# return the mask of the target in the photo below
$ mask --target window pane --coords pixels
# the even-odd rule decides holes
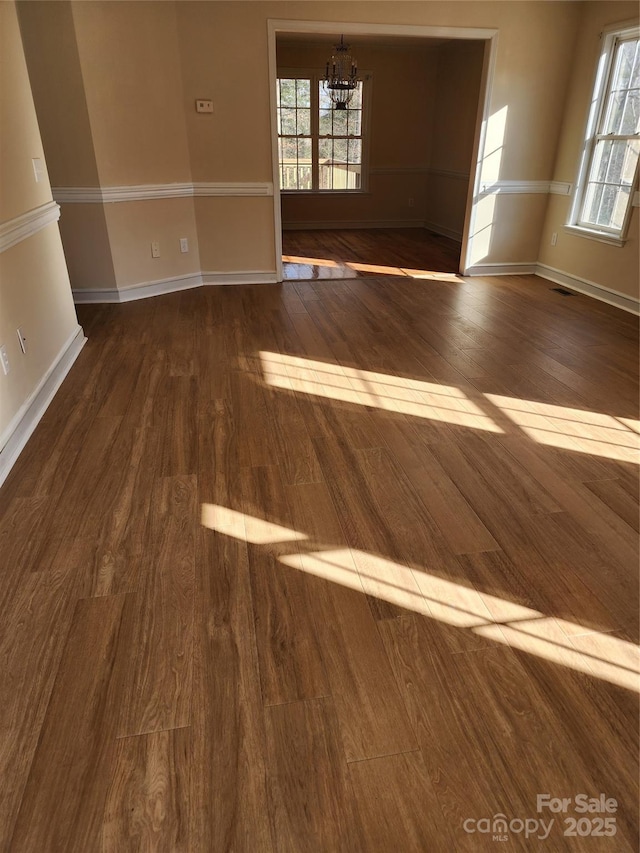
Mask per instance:
[[[297,134],[309,136],[311,132],[310,117],[310,109],[297,109]]]
[[[320,160],[332,160],[332,153],[333,143],[331,139],[320,139],[318,143],[318,147],[319,155]]]
[[[620,44],[617,62],[617,66],[614,81],[613,89],[622,89],[629,88],[631,84],[632,72],[634,65],[634,61],[636,54],[637,45],[635,41],[627,41]]]
[[[334,139],[333,158],[334,162],[341,162],[346,163],[348,158],[348,143],[346,139]]]
[[[319,188],[322,190],[333,189],[332,180],[332,169],[330,165],[319,163]]]
[[[613,142],[608,140],[604,140],[597,143],[594,154],[590,179],[597,181],[605,181],[611,159]]]
[[[280,79],[280,98],[282,106],[296,107],[296,83],[295,79]]]
[[[298,139],[298,159],[299,163],[305,162],[311,164],[311,139]]]
[[[348,160],[350,164],[360,164],[362,161],[362,141],[359,139],[350,139],[348,142]]]
[[[297,188],[300,190],[312,190],[312,166],[308,164],[298,166],[298,177],[297,175],[298,184]]]
[[[587,190],[585,207],[586,213],[584,223],[618,231],[622,229],[630,197],[630,186],[617,186],[598,184],[591,184]]]
[[[352,99],[349,105],[350,108],[358,109],[362,109],[362,89],[363,85],[360,81],[355,88]]]
[[[296,83],[297,106],[310,108],[310,91],[311,81],[307,79],[298,79]]]
[[[362,131],[361,126],[361,118],[362,114],[360,110],[348,110],[348,134],[351,136],[360,136]]]
[[[288,160],[295,160],[297,155],[297,143],[296,139],[287,138],[282,140],[283,159]]]
[[[588,180],[593,181],[621,184],[629,184],[633,181],[636,163],[640,146],[640,140],[601,140],[596,144],[591,173]]]
[[[332,103],[328,92],[325,88],[323,83],[321,81],[319,84],[319,106],[320,110],[331,109]]]
[[[630,88],[636,88],[640,87],[640,41],[635,42],[635,58],[629,84]]]
[[[584,222],[592,224],[597,224],[598,216],[604,188],[603,184],[589,184],[585,195],[584,212]]]
[[[348,165],[348,189],[359,189],[361,186],[361,166],[357,165],[357,166]]]
[[[611,217],[611,225],[618,230],[622,230],[630,197],[630,187],[625,186],[614,188],[609,188],[614,196],[613,207],[613,211]]]
[[[284,135],[296,135],[296,109],[281,108],[280,113],[280,133]]]
[[[633,134],[640,130],[640,90],[618,91],[612,95],[609,103],[607,116],[604,133],[613,133],[622,135]]]
[[[332,130],[332,110],[325,110],[321,109],[319,117],[319,133],[321,136],[330,135]]]
[[[640,140],[635,139],[626,141],[625,146],[625,154],[621,174],[621,182],[626,185],[631,185],[635,176],[636,167],[640,153]]]
[[[333,136],[347,136],[347,111],[333,110],[332,114],[333,118]]]
[[[624,135],[636,133],[640,131],[640,90],[630,91],[627,94],[626,102],[621,120],[619,133]]]
[[[640,127],[640,93],[638,89],[640,82],[640,52],[638,48],[639,40],[628,40],[618,44],[615,55],[610,94],[608,99],[603,128],[603,133],[614,133],[623,135],[636,133]]]

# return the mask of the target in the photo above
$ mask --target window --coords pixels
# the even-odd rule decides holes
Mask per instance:
[[[638,28],[605,34],[588,125],[583,162],[578,179],[570,225],[584,234],[621,244],[629,221],[637,173],[640,148],[640,37]]]
[[[280,189],[284,191],[362,191],[364,187],[364,136],[363,131],[364,83],[359,83],[346,110],[334,110],[320,78],[312,74],[298,77],[295,73],[279,76],[277,83],[277,119],[279,154]]]

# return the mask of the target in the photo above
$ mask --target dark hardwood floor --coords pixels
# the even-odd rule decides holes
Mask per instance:
[[[461,245],[450,239],[420,228],[388,229],[308,230],[283,230],[283,268],[285,280],[348,279],[371,276],[406,276],[416,278],[432,278],[434,273],[458,274]]]
[[[0,850],[20,853],[162,850],[170,853],[497,850],[634,851],[638,827],[638,434],[637,319],[583,296],[562,297],[536,276],[427,280],[387,275],[349,280],[205,288],[122,305],[80,306],[79,316],[89,341],[0,492]],[[580,814],[573,797],[615,798],[615,812]],[[485,828],[501,813],[510,825],[507,844],[499,845]],[[571,799],[566,812],[537,811],[540,794]]]

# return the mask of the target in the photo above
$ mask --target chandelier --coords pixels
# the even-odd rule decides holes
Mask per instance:
[[[326,65],[323,87],[327,91],[336,110],[345,110],[352,99],[354,91],[358,85],[357,72],[357,62],[352,56],[348,45],[344,45],[344,37],[341,36],[340,44],[335,46],[335,51]]]

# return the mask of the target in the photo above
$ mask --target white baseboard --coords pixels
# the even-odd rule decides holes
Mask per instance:
[[[202,273],[203,283],[206,285],[230,285],[253,284],[268,284],[277,283],[278,279],[276,271],[246,271],[226,272],[206,271]]]
[[[201,272],[154,281],[110,289],[73,290],[73,296],[76,304],[100,303],[122,303],[195,288],[205,285],[261,284],[270,283],[276,283],[278,279],[276,271],[251,271],[221,272],[214,271],[210,272]]]
[[[459,243],[462,243],[462,233],[437,224],[432,222],[424,221],[424,227],[425,229],[439,235],[447,237]]]
[[[612,305],[634,314],[640,315],[640,300],[596,283],[570,274],[547,265],[538,263],[535,271],[537,275],[548,280]]]
[[[9,473],[69,371],[87,340],[81,327],[77,326],[73,334],[63,346],[45,375],[5,429],[0,441],[0,486],[4,481]]]
[[[405,220],[354,220],[342,221],[338,220],[316,221],[303,221],[283,222],[282,226],[283,230],[333,230],[366,229],[411,228],[421,228],[425,226],[424,219],[407,219]]]
[[[463,274],[466,276],[487,276],[532,274],[536,272],[536,262],[528,262],[520,263],[508,262],[506,263],[482,264],[475,264],[467,268]]]
[[[75,304],[97,303],[123,303],[202,286],[202,276],[199,272],[187,275],[172,277],[155,281],[125,286],[121,288],[86,290],[72,290]]]

